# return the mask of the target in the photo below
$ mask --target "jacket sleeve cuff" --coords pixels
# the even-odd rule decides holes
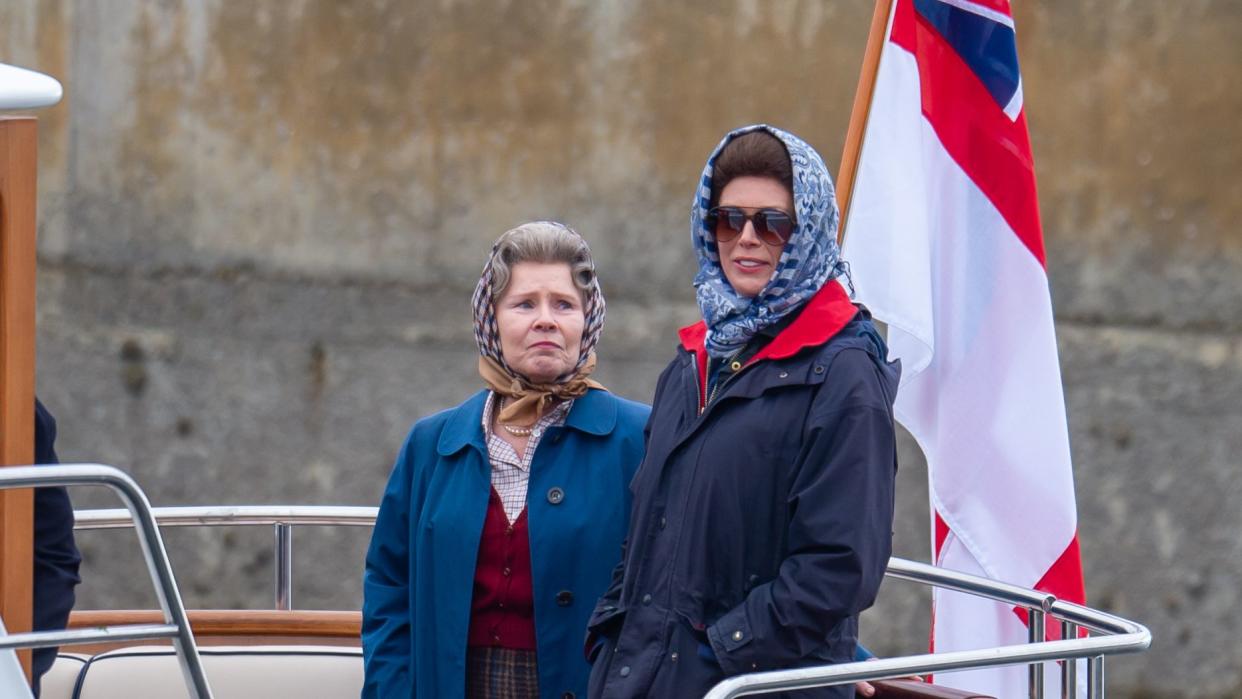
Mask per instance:
[[[758,669],[757,664],[749,660],[746,647],[751,644],[753,637],[744,604],[728,613],[707,629],[707,636],[715,656],[723,671],[729,675],[752,672]]]

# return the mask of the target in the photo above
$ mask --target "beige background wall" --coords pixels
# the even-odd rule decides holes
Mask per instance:
[[[157,504],[296,502],[374,504],[408,424],[475,391],[467,297],[491,240],[518,221],[547,217],[568,221],[593,241],[611,307],[599,376],[623,395],[646,401],[673,344],[673,328],[694,319],[687,214],[692,185],[708,152],[728,127],[766,119],[804,135],[834,164],[839,160],[871,9],[869,1],[509,2],[6,0],[0,4],[0,60],[48,71],[64,81],[67,98],[41,117],[39,393],[60,418],[62,459],[110,462],[134,472]],[[1089,602],[1148,623],[1157,637],[1150,654],[1112,664],[1109,685],[1116,696],[1242,696],[1241,516],[1242,274],[1242,144],[1230,127],[1242,107],[1242,2],[1067,1],[1014,2],[1071,423]],[[269,532],[173,532],[190,605],[270,603]],[[299,606],[355,606],[365,536],[355,533],[298,533]],[[864,622],[866,642],[886,653],[922,650],[926,639],[925,598],[897,583]],[[89,563],[81,596],[84,606],[151,604],[152,599],[123,589],[126,537],[92,533],[81,538]],[[926,558],[925,473],[916,449],[905,444],[898,543],[903,555]]]

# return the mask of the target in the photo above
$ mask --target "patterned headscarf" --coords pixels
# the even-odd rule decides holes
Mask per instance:
[[[691,235],[700,268],[694,280],[697,301],[708,330],[706,346],[709,355],[718,358],[727,357],[743,347],[760,330],[776,323],[814,296],[828,280],[841,276],[853,292],[846,263],[841,258],[836,239],[839,215],[832,180],[822,159],[812,147],[794,135],[766,124],[756,124],[733,130],[724,137],[708,159],[696,191],[691,213]],[[773,276],[767,285],[753,299],[739,296],[725,277],[714,235],[707,221],[712,191],[712,176],[715,162],[726,145],[738,136],[758,130],[766,131],[780,140],[788,152],[792,166],[794,211],[798,225],[783,250]]]
[[[508,365],[504,358],[493,298],[494,264],[501,246],[508,238],[535,227],[552,226],[581,240],[580,234],[562,223],[550,221],[537,221],[519,226],[503,234],[493,246],[472,296],[474,334],[480,353],[479,371],[487,386],[500,395],[511,399],[499,415],[502,422],[533,426],[554,400],[580,397],[590,388],[605,388],[587,377],[594,371],[596,360],[595,351],[604,325],[606,303],[591,259],[591,282],[585,291],[584,324],[578,361],[573,370],[549,384],[537,384]]]

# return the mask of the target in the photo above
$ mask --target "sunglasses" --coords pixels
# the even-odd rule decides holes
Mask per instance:
[[[710,209],[707,215],[707,222],[714,232],[717,243],[728,243],[740,236],[747,221],[751,222],[758,238],[764,243],[771,246],[782,246],[790,239],[796,225],[791,215],[778,209],[766,208],[750,213],[738,207],[720,206]]]

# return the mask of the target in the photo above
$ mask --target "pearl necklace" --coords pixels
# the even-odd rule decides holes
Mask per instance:
[[[502,428],[514,436],[527,437],[531,435],[534,430],[534,426],[528,427],[521,427],[499,422],[499,412],[496,421]],[[498,411],[503,411],[505,404],[505,398],[501,397]]]

